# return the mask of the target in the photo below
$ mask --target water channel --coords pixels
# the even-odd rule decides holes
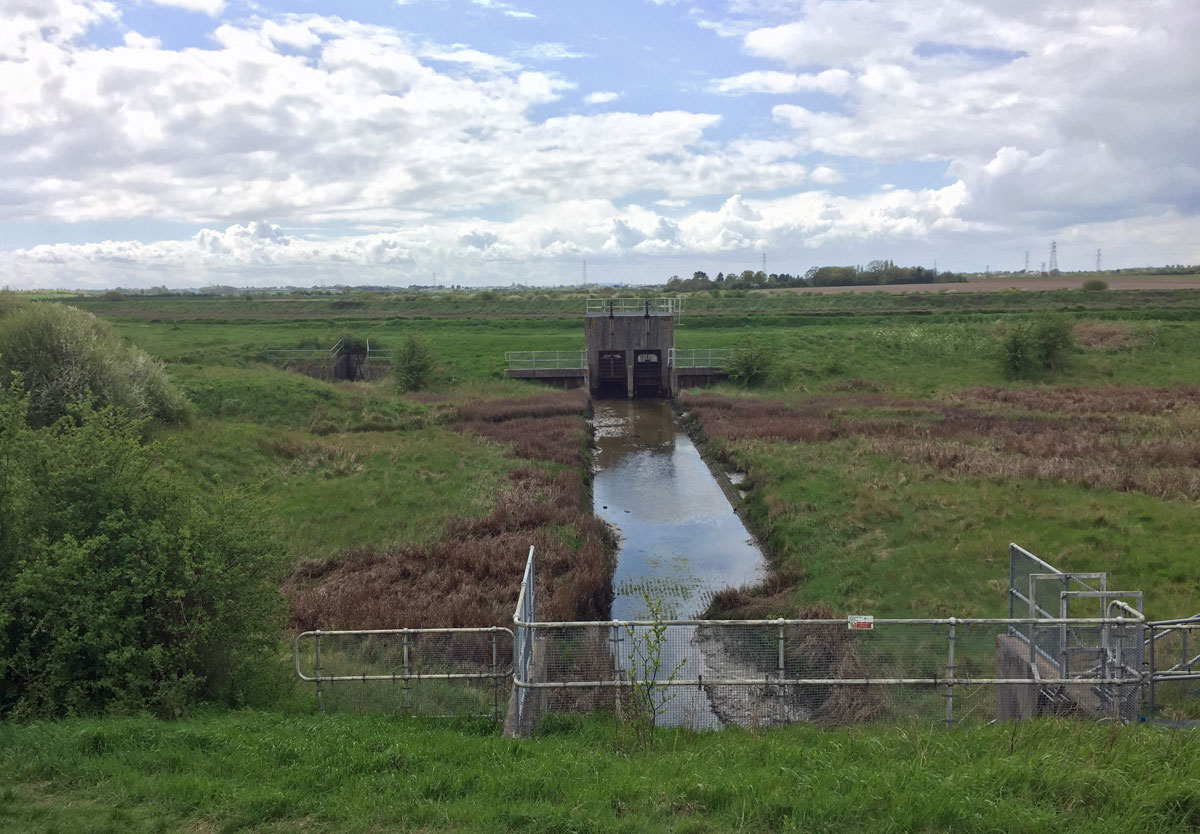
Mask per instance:
[[[670,406],[666,401],[643,399],[598,399],[594,401],[595,455],[594,512],[620,530],[621,544],[614,579],[613,619],[636,619],[646,616],[646,597],[661,602],[663,618],[695,618],[703,612],[712,594],[720,589],[760,581],[765,567],[759,550],[687,434],[680,429]]]

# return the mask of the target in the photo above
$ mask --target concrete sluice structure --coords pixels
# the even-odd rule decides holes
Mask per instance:
[[[584,316],[586,348],[582,353],[538,351],[508,354],[509,368],[505,374],[510,378],[529,379],[564,388],[587,387],[594,396],[664,398],[673,396],[683,387],[707,384],[726,378],[724,370],[717,365],[679,368],[675,360],[675,320],[682,312],[682,298],[658,298],[654,299],[590,299]]]

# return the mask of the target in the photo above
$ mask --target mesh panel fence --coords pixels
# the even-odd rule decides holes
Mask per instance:
[[[1169,720],[1200,720],[1200,617],[1187,620],[1148,624],[1147,645],[1153,649],[1148,663],[1151,673],[1149,692],[1149,708],[1151,713]]]
[[[412,629],[406,630],[306,632],[297,637],[295,651],[297,671],[302,680],[315,682],[318,705],[323,710],[394,712],[413,715],[502,717],[512,684],[513,633],[506,629]]]
[[[1138,628],[1118,622],[976,620],[966,621],[878,620],[870,630],[849,628],[846,620],[828,621],[518,624],[532,634],[532,659],[525,677],[516,681],[537,721],[544,712],[649,709],[658,723],[703,729],[727,726],[762,727],[801,721],[829,724],[926,721],[952,724],[1062,713],[1132,718],[1141,679]],[[1057,645],[1064,633],[1081,648],[1075,656],[1079,671],[1065,676],[1037,650],[1040,645]]]

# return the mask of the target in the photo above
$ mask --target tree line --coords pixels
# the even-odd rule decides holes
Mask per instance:
[[[921,266],[900,267],[890,260],[876,259],[864,266],[813,266],[802,275],[746,270],[739,274],[718,272],[714,279],[703,271],[696,271],[689,280],[674,275],[666,282],[666,290],[672,292],[687,292],[717,289],[758,289],[796,287],[853,286],[930,283],[951,283],[967,281],[966,277],[958,273],[938,271]]]

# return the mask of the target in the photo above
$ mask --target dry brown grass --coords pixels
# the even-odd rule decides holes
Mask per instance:
[[[1080,322],[1073,327],[1073,336],[1076,343],[1082,347],[1103,350],[1127,350],[1139,346],[1142,341],[1136,332],[1132,324],[1112,322]]]
[[[582,388],[564,391],[549,391],[526,397],[485,400],[478,400],[461,405],[458,409],[458,420],[465,422],[481,421],[498,422],[525,418],[539,418],[559,416],[582,416],[587,414],[590,402],[588,392]]]
[[[957,399],[1014,407],[1030,411],[1058,414],[1159,414],[1183,409],[1200,407],[1200,386],[1151,387],[1113,385],[1104,387],[1068,386],[1021,388],[1012,389],[992,387],[967,389],[959,393]]]

